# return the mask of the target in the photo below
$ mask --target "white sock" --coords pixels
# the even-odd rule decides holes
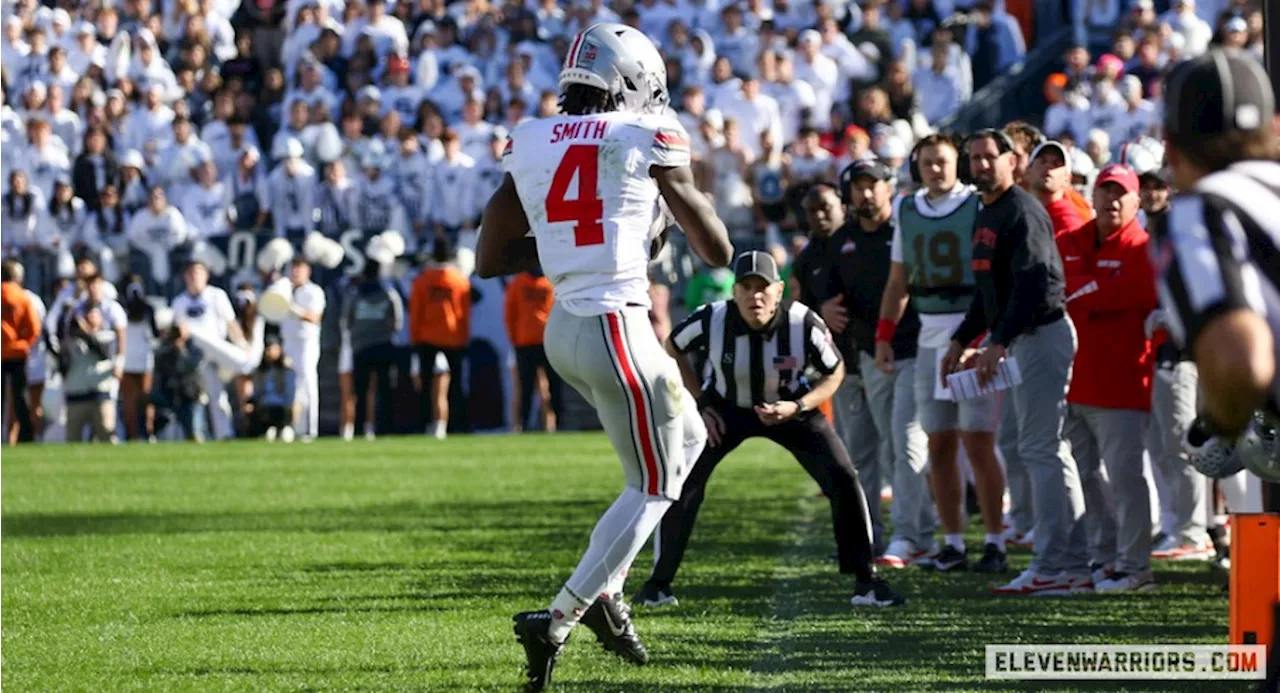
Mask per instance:
[[[554,641],[561,643],[567,638],[570,632],[580,619],[590,603],[580,598],[565,585],[549,607],[552,617],[549,634]]]
[[[564,585],[573,595],[589,595],[592,600],[610,588],[611,582],[619,580],[619,575],[629,568],[640,550],[659,524],[672,501],[656,496],[648,496],[637,489],[628,486],[600,518],[593,530],[588,548],[573,574]]]
[[[963,534],[946,534],[944,538],[946,545],[950,546],[963,553],[965,552],[965,547]]]
[[[625,582],[629,573],[629,567],[621,570],[611,577],[604,592],[600,596],[604,597],[607,599],[621,595],[624,591]]]
[[[988,533],[985,536],[985,542],[988,544],[995,544],[1001,551],[1005,551],[1005,544],[1003,535],[999,533],[994,534]]]
[[[447,433],[447,421],[435,421],[433,428],[433,435],[437,438],[444,438]]]
[[[342,437],[345,439],[350,439],[354,437],[354,424],[350,423],[342,425]]]

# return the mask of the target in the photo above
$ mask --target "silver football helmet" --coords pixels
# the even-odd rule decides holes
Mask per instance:
[[[603,90],[611,94],[621,110],[645,113],[662,113],[669,101],[665,62],[653,43],[640,31],[622,24],[602,23],[590,26],[574,38],[559,77],[559,86],[562,91],[570,84],[583,84]]]

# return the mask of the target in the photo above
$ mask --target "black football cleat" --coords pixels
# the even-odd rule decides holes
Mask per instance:
[[[645,665],[648,660],[648,655],[645,647],[636,633],[629,615],[630,609],[619,595],[612,598],[600,597],[588,608],[579,623],[591,630],[605,649],[613,652],[628,662],[638,665]]]
[[[865,582],[860,580],[856,582],[854,593],[851,599],[852,606],[866,606],[885,607],[900,606],[906,603],[906,599],[893,590],[885,580],[878,578],[873,578],[870,582]]]
[[[515,634],[524,648],[527,662],[526,669],[528,679],[523,690],[529,693],[546,690],[551,684],[553,671],[564,643],[556,643],[550,638],[549,631],[552,615],[546,610],[517,613],[513,618]]]
[[[678,600],[669,586],[647,581],[634,597],[634,602],[643,606],[650,607],[675,606],[679,604]]]
[[[1004,573],[1008,571],[1007,557],[1006,552],[1000,549],[1000,547],[993,543],[985,544],[983,557],[976,563],[972,566],[971,570],[976,573],[984,573],[989,574]]]

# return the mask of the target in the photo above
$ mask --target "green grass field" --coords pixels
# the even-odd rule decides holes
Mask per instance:
[[[622,474],[603,435],[425,438],[302,445],[250,443],[24,447],[6,450],[2,472],[3,687],[7,691],[229,690],[514,691],[521,678],[522,653],[509,628],[512,612],[545,606],[576,563],[594,522],[621,489]],[[979,575],[941,576],[914,569],[888,575],[911,601],[902,610],[855,610],[847,604],[852,585],[834,570],[828,508],[804,473],[781,450],[760,442],[746,446],[722,465],[714,478],[677,588],[681,606],[636,612],[637,626],[653,654],[649,667],[630,668],[600,650],[588,631],[577,632],[557,672],[557,691],[1145,690],[1247,690],[1208,683],[1122,682],[1056,687],[985,680],[984,643],[1225,643],[1228,606],[1221,579],[1202,564],[1157,565],[1158,591],[1138,595],[1004,600],[988,594],[992,581]],[[638,588],[651,561],[647,550],[638,560],[632,588]],[[1015,553],[1019,570],[1028,556]]]

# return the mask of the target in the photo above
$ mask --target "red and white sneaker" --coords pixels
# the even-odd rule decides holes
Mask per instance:
[[[1009,526],[1004,533],[1004,539],[1006,544],[1019,548],[1028,549],[1033,547],[1035,539],[1034,534],[1034,529],[1023,532],[1017,530]]]
[[[1152,572],[1148,570],[1135,573],[1116,572],[1109,579],[1095,584],[1095,591],[1102,592],[1144,591],[1154,589],[1156,585]]]
[[[1152,550],[1151,557],[1159,559],[1197,561],[1203,561],[1210,560],[1215,556],[1215,552],[1210,542],[1206,541],[1200,544],[1180,542],[1177,537],[1169,536]]]
[[[993,590],[994,594],[1007,595],[1046,596],[1063,596],[1076,594],[1091,593],[1093,589],[1092,579],[1086,575],[1074,576],[1065,574],[1047,575],[1028,569],[1012,581]]]
[[[931,550],[918,548],[913,543],[904,539],[898,539],[891,542],[885,553],[875,559],[875,564],[882,567],[895,568],[904,568],[926,558],[931,555]],[[935,548],[932,552],[936,552]]]

